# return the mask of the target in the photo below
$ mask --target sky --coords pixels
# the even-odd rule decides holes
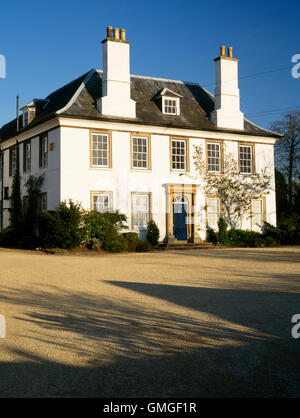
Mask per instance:
[[[114,1],[90,0],[85,2],[76,0],[26,1],[15,0],[1,3],[0,44],[0,54],[6,58],[6,78],[0,78],[0,126],[14,118],[16,113],[16,95],[20,96],[21,107],[35,98],[45,98],[48,94],[93,68],[102,69],[102,41],[106,36],[106,26],[112,26],[126,29],[126,37],[131,43],[131,73],[141,75],[196,82],[214,93],[215,83],[215,58],[219,55],[220,45],[233,46],[233,56],[239,59],[239,85],[241,97],[241,109],[250,120],[263,127],[269,128],[271,122],[281,119],[284,113],[294,109],[300,110],[300,78],[293,78],[291,68],[296,64],[291,61],[293,56],[300,53],[300,33],[299,26],[300,0],[229,1],[175,0],[139,0]]]

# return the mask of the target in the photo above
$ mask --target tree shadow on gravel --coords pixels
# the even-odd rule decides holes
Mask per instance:
[[[0,292],[0,302],[22,306],[22,314],[14,318],[18,324],[23,350],[9,345],[9,337],[4,348],[15,355],[15,362],[0,362],[0,397],[199,397],[256,396],[260,397],[299,396],[299,343],[290,337],[290,319],[299,303],[299,296],[281,292],[230,291],[226,290],[113,281],[109,284],[137,293],[136,299],[111,299],[84,292],[68,292],[53,286],[36,287],[32,289],[2,288]],[[26,346],[27,339],[44,346],[52,354],[71,352],[79,359],[85,359],[85,366],[70,365],[48,360],[42,355],[31,352]],[[192,315],[186,310],[172,312],[155,304],[139,302],[138,294],[161,299],[175,305],[195,311],[197,315]],[[27,331],[21,331],[24,324]]]

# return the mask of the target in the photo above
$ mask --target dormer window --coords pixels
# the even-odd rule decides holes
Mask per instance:
[[[33,99],[33,100],[22,108],[21,107],[21,111],[23,111],[23,122],[22,126],[23,128],[29,125],[33,120],[36,116],[38,111],[41,111],[47,103],[47,100],[41,99]]]
[[[24,127],[28,125],[29,119],[28,110],[27,110],[23,112],[23,127]]]
[[[175,98],[163,97],[163,102],[162,109],[164,114],[180,115],[179,108],[179,98]]]
[[[182,96],[169,89],[165,88],[157,92],[157,93],[154,98],[158,105],[161,110],[162,114],[169,115],[180,115],[180,100]]]

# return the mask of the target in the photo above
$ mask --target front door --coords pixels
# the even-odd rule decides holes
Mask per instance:
[[[173,233],[176,239],[179,240],[187,240],[188,238],[188,226],[187,219],[186,219],[188,215],[188,201],[186,197],[181,195],[180,196],[176,196],[173,201]]]

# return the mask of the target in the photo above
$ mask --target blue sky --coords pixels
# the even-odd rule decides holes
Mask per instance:
[[[219,55],[219,45],[233,46],[233,56],[240,59],[239,66],[241,105],[242,110],[249,119],[262,126],[268,127],[270,122],[281,118],[284,112],[297,107],[300,111],[300,78],[294,79],[291,75],[291,59],[294,54],[300,54],[300,35],[299,26],[300,2],[291,0],[237,1],[216,1],[212,2],[191,0],[114,1],[90,0],[86,2],[74,0],[44,2],[27,0],[1,3],[0,54],[5,55],[7,64],[7,77],[0,80],[0,125],[14,118],[16,95],[20,94],[20,104],[24,105],[33,98],[42,98],[92,68],[102,68],[101,41],[106,37],[106,26],[125,28],[127,37],[131,44],[131,73],[197,82],[213,92],[215,79],[214,58]]]

